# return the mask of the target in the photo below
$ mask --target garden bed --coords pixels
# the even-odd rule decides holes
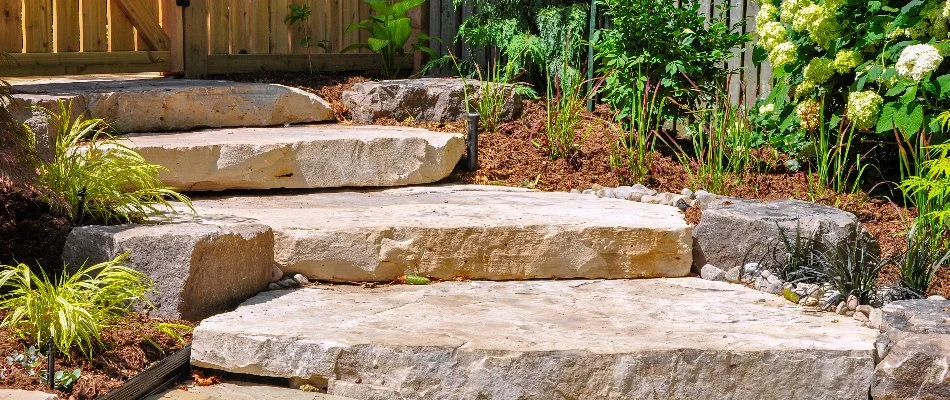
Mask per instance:
[[[603,105],[586,117],[579,129],[588,135],[578,154],[568,159],[550,160],[531,141],[543,135],[546,113],[543,101],[527,101],[520,119],[501,126],[498,133],[481,133],[479,139],[479,170],[474,173],[458,170],[448,179],[456,182],[526,187],[542,190],[566,191],[573,189],[586,189],[596,186],[613,187],[629,183],[623,174],[609,165],[610,147],[615,141],[616,129],[611,126],[609,112]],[[768,162],[777,166],[770,171],[746,175],[730,188],[730,195],[744,198],[770,200],[790,198],[811,201],[840,208],[855,214],[881,246],[883,256],[888,257],[902,252],[906,247],[904,234],[914,221],[915,212],[887,199],[900,194],[892,186],[880,185],[852,194],[842,194],[827,190],[820,196],[812,195],[806,173],[784,171],[779,162],[783,156],[779,155],[779,159]],[[341,123],[348,121],[348,113],[341,100],[342,94],[349,86],[375,78],[362,75],[322,75],[264,73],[220,76],[216,78],[247,82],[279,83],[300,88],[319,95],[331,103]],[[646,185],[658,191],[678,192],[690,185],[687,171],[669,154],[659,154],[655,159],[650,180]],[[464,132],[464,123],[403,122],[383,119],[376,124],[417,126],[437,131]],[[941,268],[930,293],[950,297],[950,271]],[[883,282],[892,282],[898,277],[895,267],[883,271]],[[698,210],[691,209],[686,212],[688,221],[695,224],[700,218]]]
[[[4,373],[0,381],[0,387],[6,388],[45,391],[58,394],[61,399],[79,400],[96,399],[120,387],[127,381],[140,373],[150,366],[181,349],[192,339],[190,333],[184,334],[181,341],[168,335],[157,328],[156,324],[164,322],[191,326],[195,324],[184,321],[172,321],[156,319],[137,313],[133,313],[115,324],[103,330],[102,335],[104,346],[90,361],[77,352],[72,355],[71,359],[57,358],[56,370],[72,371],[78,368],[82,373],[69,392],[50,391],[46,383],[35,376],[28,376],[22,368],[11,368],[7,359],[2,359]],[[0,330],[0,354],[7,358],[14,351],[22,353],[30,347],[30,343],[25,342],[14,335],[8,330]],[[46,366],[45,359],[37,365],[37,371],[45,371]]]

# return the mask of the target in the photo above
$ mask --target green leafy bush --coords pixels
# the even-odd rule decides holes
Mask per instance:
[[[821,283],[819,256],[827,250],[827,246],[821,239],[822,234],[820,229],[811,235],[806,234],[798,224],[793,234],[791,234],[779,226],[780,241],[775,243],[762,264],[765,268],[786,282],[797,283]]]
[[[86,356],[91,357],[95,347],[101,343],[100,333],[103,328],[120,317],[125,315],[136,301],[147,301],[145,297],[153,283],[142,274],[122,265],[127,254],[107,262],[79,268],[75,273],[63,275],[53,282],[45,273],[35,274],[28,265],[0,266],[0,309],[10,310],[2,321],[2,326],[8,328],[25,340],[31,340],[38,345],[44,344],[48,339],[52,339],[59,351],[69,357],[74,346]]]
[[[877,291],[880,272],[891,260],[880,259],[878,245],[858,227],[842,246],[831,248],[820,253],[818,257],[818,280],[828,284],[845,298],[850,295],[857,297],[861,304],[879,304],[881,300]]]
[[[58,111],[45,110],[50,126],[57,126],[52,158],[48,161],[37,157],[36,164],[39,185],[63,198],[50,202],[67,216],[74,217],[81,206],[93,221],[103,223],[124,223],[144,220],[148,213],[162,213],[162,207],[171,209],[170,198],[179,201],[191,207],[189,199],[164,185],[157,177],[162,167],[147,162],[137,153],[123,144],[120,139],[109,134],[107,125],[101,119],[88,119],[82,116],[74,117],[70,105],[60,100]],[[37,146],[36,135],[27,127],[28,134],[34,153]]]
[[[950,261],[950,241],[941,236],[940,230],[931,226],[925,221],[918,221],[907,235],[907,250],[897,261],[900,273],[897,297],[903,299],[914,299],[925,298],[935,275],[939,269]]]
[[[901,182],[901,188],[915,199],[919,214],[923,218],[931,219],[946,232],[950,227],[950,141],[923,150],[933,155],[928,159],[919,163],[919,170],[917,174],[909,177]]]
[[[580,49],[564,43],[579,43],[588,29],[590,0],[454,0],[456,7],[471,6],[476,11],[460,25],[457,38],[472,49],[497,48],[503,58],[513,63],[514,69],[526,71],[531,81],[543,83],[543,77],[550,69],[558,79],[562,77],[561,71],[565,60],[576,60],[580,55]]]
[[[828,115],[845,117],[860,131],[874,131],[890,137],[896,128],[909,136],[925,130],[934,131],[933,110],[946,109],[950,83],[947,66],[943,61],[943,55],[948,49],[948,14],[941,0],[915,0],[895,3],[891,2],[855,0],[772,0],[763,3],[756,17],[757,39],[756,60],[768,59],[773,67],[776,81],[767,103],[774,104],[774,112],[784,129],[796,124],[809,131],[816,130],[821,110]]]
[[[627,179],[632,183],[646,183],[652,171],[654,160],[656,142],[658,138],[662,140],[662,110],[665,106],[666,98],[660,95],[659,83],[653,84],[644,75],[634,83],[634,97],[637,101],[632,102],[629,116],[631,121],[630,128],[620,136],[611,148],[610,165],[615,168],[627,171]]]
[[[366,43],[355,44],[344,48],[342,52],[350,51],[361,48],[366,48],[381,56],[383,67],[383,74],[390,79],[398,76],[400,69],[398,56],[406,54],[406,45],[412,34],[412,27],[411,20],[407,13],[423,4],[426,0],[404,0],[400,1],[388,0],[363,0],[373,9],[373,15],[369,18],[351,25],[345,30],[349,32],[356,30],[366,30],[370,35]],[[413,49],[432,53],[429,49],[416,43]],[[426,35],[420,35],[420,41],[429,39]]]
[[[693,0],[602,0],[610,27],[599,32],[596,42],[597,56],[602,74],[607,77],[602,94],[606,102],[624,118],[638,98],[635,92],[636,82],[640,76],[647,76],[651,82],[659,82],[665,97],[669,97],[673,103],[683,106],[678,110],[685,112],[701,108],[700,103],[705,100],[721,86],[729,72],[721,66],[733,56],[733,49],[741,47],[750,37],[741,34],[741,21],[731,27],[724,19],[714,18],[710,21],[698,12],[701,2]]]

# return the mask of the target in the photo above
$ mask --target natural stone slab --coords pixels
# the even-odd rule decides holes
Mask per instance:
[[[37,391],[31,391],[15,389],[0,389],[0,400],[54,400],[58,397],[54,394]]]
[[[145,274],[155,282],[155,292],[148,297],[156,308],[151,315],[196,321],[234,307],[265,289],[270,282],[273,269],[273,233],[267,226],[243,224],[224,227],[193,224],[161,225],[90,226],[75,228],[68,237],[63,256],[65,262],[74,268],[85,263],[96,263],[109,260],[126,252],[130,252],[127,265]]]
[[[394,285],[367,290],[356,286],[323,286],[293,291],[265,292],[233,311],[204,320],[194,331],[192,365],[254,375],[328,381],[329,393],[359,398],[420,399],[550,399],[559,398],[582,399],[767,399],[790,398],[827,399],[866,399],[874,368],[874,343],[877,332],[832,314],[810,314],[782,299],[737,285],[691,278],[672,279],[592,281],[452,282],[423,286]]]
[[[494,280],[545,278],[613,278],[674,277],[688,275],[691,262],[691,229],[675,208],[565,193],[547,193],[514,188],[464,185],[431,186],[372,191],[349,191],[261,196],[228,196],[193,201],[198,216],[180,215],[177,220],[210,224],[251,223],[267,225],[275,230],[276,260],[285,274],[301,273],[311,279],[338,281],[390,281],[399,275],[412,273],[444,279],[459,277]]]
[[[271,400],[352,400],[354,399],[314,392],[307,392],[295,389],[243,382],[228,382],[209,386],[190,386],[185,389],[177,388],[168,391],[162,394],[146,398],[146,400],[260,400],[264,399]]]
[[[347,126],[334,124],[264,128],[234,128],[167,134],[131,135],[129,145],[150,162],[169,168],[159,175],[166,184],[187,191],[205,191],[234,189],[323,188],[354,186],[397,186],[430,183],[443,179],[451,173],[465,151],[465,141],[459,135],[433,132],[421,129],[371,126]]]
[[[799,227],[804,236],[809,237],[820,231],[820,239],[831,246],[841,246],[847,239],[853,238],[857,228],[866,235],[857,218],[854,214],[835,208],[797,200],[763,201],[716,196],[708,196],[699,201],[702,212],[701,221],[694,231],[696,242],[694,257],[696,265],[711,264],[726,270],[746,262],[758,262],[769,259],[771,250],[776,249],[775,256],[780,259],[785,251],[781,241],[780,228],[793,240]]]
[[[874,383],[871,392],[873,399],[879,400],[914,399],[950,399],[950,313],[950,300],[911,300],[894,302],[882,307],[886,326],[879,345],[884,348],[881,361],[877,366]]]
[[[334,121],[336,116],[328,103],[317,96],[298,89],[274,84],[243,83],[211,80],[186,80],[170,79],[139,79],[104,81],[72,81],[14,85],[13,89],[23,108],[28,109],[30,105],[47,103],[56,98],[73,101],[78,112],[85,111],[88,117],[105,119],[121,132],[145,132],[185,130],[207,127],[268,126],[309,122]]]
[[[360,123],[371,123],[380,118],[392,118],[400,121],[411,118],[417,121],[449,122],[457,121],[466,117],[466,86],[473,105],[481,95],[481,87],[484,83],[468,79],[464,85],[462,79],[436,78],[418,79],[394,80],[358,83],[343,93],[342,99],[344,104],[349,110],[353,120]],[[515,92],[510,85],[506,85],[502,90],[508,91],[498,117],[503,121],[514,120],[520,116],[522,109],[521,96]]]

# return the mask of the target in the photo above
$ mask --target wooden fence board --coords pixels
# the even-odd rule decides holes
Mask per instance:
[[[106,0],[81,0],[81,28],[82,52],[101,52],[108,51],[108,4]]]
[[[28,53],[49,53],[53,51],[52,40],[52,5],[51,0],[32,0],[24,2],[23,14],[24,44],[25,51]]]
[[[340,2],[341,6],[340,11],[342,28],[340,41],[343,48],[360,42],[360,32],[357,30],[346,30],[350,25],[359,21],[359,7],[358,0],[343,0]]]
[[[132,23],[120,8],[117,1],[109,1],[109,25],[110,31],[108,35],[110,46],[110,51],[134,51],[136,46],[136,33]]]
[[[247,54],[250,50],[250,40],[248,24],[248,0],[230,0],[230,52],[233,54]]]
[[[79,12],[80,0],[54,0],[54,23],[53,27],[55,34],[55,51],[60,53],[71,52],[79,52],[81,49],[80,36],[81,30],[80,25]]]
[[[156,21],[160,20],[160,9],[159,0],[137,0],[142,2],[147,16]],[[150,50],[150,47],[147,42],[145,37],[138,31],[136,33],[136,46],[137,50],[144,51]]]
[[[229,54],[230,48],[230,12],[229,8],[230,0],[211,0],[208,5],[210,14],[210,50],[211,54]]]
[[[285,21],[289,13],[288,0],[271,0],[269,13],[270,15],[270,54],[290,54],[289,29]]]
[[[343,33],[347,26],[343,24],[341,4],[341,0],[332,0],[327,0],[324,10],[327,20],[327,39],[329,42],[329,47],[333,53],[339,52],[345,47],[343,39]],[[353,1],[351,0],[342,0],[343,1]]]
[[[270,54],[270,9],[268,5],[269,0],[250,0],[250,4],[248,10],[249,34],[249,54]]]
[[[22,0],[0,0],[0,51],[17,53],[23,51],[23,40],[21,16],[22,10]]]

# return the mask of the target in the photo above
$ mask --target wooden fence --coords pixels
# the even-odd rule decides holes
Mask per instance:
[[[468,6],[457,11],[452,0],[430,0],[428,10],[429,16],[429,35],[437,39],[432,41],[432,46],[441,55],[449,51],[466,59],[473,59],[482,65],[489,56],[487,52],[482,51],[470,55],[467,49],[455,40],[459,25],[474,11]],[[757,67],[752,61],[752,43],[748,43],[744,49],[735,49],[736,56],[727,63],[728,69],[736,71],[731,77],[729,83],[729,94],[735,103],[741,98],[748,105],[753,104],[757,98],[767,96],[771,89],[772,81],[772,71],[767,62]],[[708,19],[712,16],[717,16],[728,20],[730,24],[744,21],[742,28],[744,33],[752,34],[755,30],[755,16],[759,8],[757,0],[701,0],[700,12]],[[728,8],[725,15],[721,14],[724,2]]]
[[[53,75],[96,73],[159,72],[197,77],[209,74],[250,72],[276,70],[299,71],[342,71],[379,69],[378,56],[362,51],[339,54],[342,49],[352,44],[366,42],[367,33],[356,30],[347,32],[348,25],[370,16],[370,7],[361,0],[192,0],[188,7],[179,7],[174,0],[0,0],[0,52],[8,54],[0,63],[0,76]],[[287,22],[291,4],[309,7],[312,16],[294,25]],[[416,23],[420,26],[421,14],[416,14]]]

